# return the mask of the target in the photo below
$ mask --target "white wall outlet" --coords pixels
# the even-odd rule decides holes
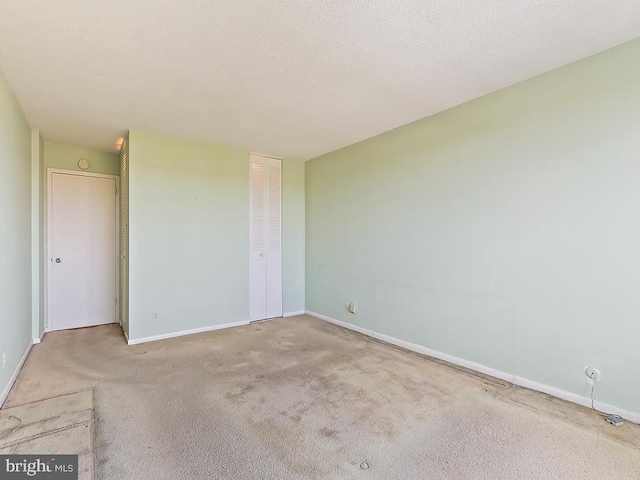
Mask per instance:
[[[152,315],[152,322],[154,322],[154,323],[158,321],[159,315],[157,312],[153,312]]]
[[[3,352],[2,357],[2,368],[4,369],[6,366],[6,352]]]
[[[354,303],[349,303],[348,306],[348,311],[353,314],[357,313],[356,312],[356,304]]]
[[[601,374],[599,370],[597,368],[593,367],[586,367],[585,372],[586,376],[590,379],[595,382],[598,382],[601,378]]]

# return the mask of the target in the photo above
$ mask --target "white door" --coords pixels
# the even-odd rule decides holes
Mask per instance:
[[[116,276],[116,199],[117,187],[115,178],[56,173],[51,173],[49,233],[50,239],[49,264],[50,273],[49,296],[49,330],[68,329],[116,322],[117,309]]]
[[[251,154],[250,159],[250,187],[251,192],[250,213],[250,320],[253,321],[282,316],[282,262],[281,207],[281,160]]]

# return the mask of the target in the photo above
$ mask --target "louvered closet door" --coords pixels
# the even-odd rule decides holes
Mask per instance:
[[[127,140],[125,140],[121,148],[120,190],[121,196],[120,200],[121,214],[120,218],[121,222],[120,257],[120,321],[122,326],[128,330],[128,169]]]
[[[266,184],[267,189],[266,248],[267,265],[266,272],[266,291],[267,305],[266,318],[281,317],[283,313],[282,304],[282,262],[281,233],[281,159],[268,159]]]
[[[255,155],[250,155],[250,162],[251,201],[250,210],[250,317],[252,321],[282,316],[282,281],[281,206],[281,161],[277,159]]]

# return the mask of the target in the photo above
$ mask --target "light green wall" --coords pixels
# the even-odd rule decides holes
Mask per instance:
[[[0,397],[4,393],[10,379],[32,339],[32,325],[31,210],[31,128],[25,119],[15,98],[9,89],[4,77],[0,73],[0,171],[0,251],[2,255],[0,263]],[[6,367],[2,368],[2,353],[6,353]]]
[[[248,153],[243,151],[183,141],[131,130],[129,136],[129,334],[131,340],[156,335],[239,321],[248,320],[249,244],[249,172]],[[154,312],[158,314],[157,322],[152,321]]]
[[[590,396],[584,366],[597,366],[604,376],[598,387],[598,400],[640,413],[640,386],[635,369],[640,363],[640,247],[639,209],[640,193],[640,39],[306,163],[307,309],[333,318],[583,396]],[[346,301],[357,301],[358,314],[350,315],[344,306]]]
[[[48,313],[45,307],[48,302],[48,293],[45,287],[48,274],[47,247],[48,237],[47,233],[48,191],[48,169],[56,169],[115,175],[120,175],[120,165],[119,154],[112,152],[105,152],[90,148],[67,145],[48,142],[43,143],[43,164],[41,188],[41,197],[43,205],[42,216],[42,245],[41,249],[43,257],[42,267],[43,283],[43,300],[42,304],[43,312],[43,322],[46,326],[48,319]],[[83,158],[90,162],[88,170],[83,170],[78,167],[78,161]]]
[[[284,314],[303,311],[305,307],[305,290],[304,286],[305,268],[305,163],[300,161],[284,159],[282,171],[283,183],[282,191],[283,201],[283,310]]]
[[[118,153],[112,152],[104,152],[95,149],[45,142],[44,147],[44,155],[45,169],[52,168],[76,171],[83,171],[97,173],[116,175],[120,175],[120,165]],[[78,161],[83,158],[87,159],[91,166],[86,170],[81,170],[78,166]]]
[[[249,152],[240,150],[179,140],[137,131],[129,131],[129,334],[130,340],[229,323],[247,321],[249,317]],[[304,163],[283,160],[283,301],[286,312],[303,310],[304,304]],[[158,313],[158,321],[153,321],[153,313]]]

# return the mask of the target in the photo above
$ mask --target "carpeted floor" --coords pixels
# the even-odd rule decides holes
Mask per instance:
[[[94,456],[96,478],[117,480],[200,479],[474,479],[571,479],[640,479],[640,427],[628,423],[618,428],[609,426],[590,410],[388,346],[310,317],[301,316],[130,347],[126,345],[117,325],[49,333],[41,344],[34,347],[6,403],[5,408],[93,388],[95,425]]]

